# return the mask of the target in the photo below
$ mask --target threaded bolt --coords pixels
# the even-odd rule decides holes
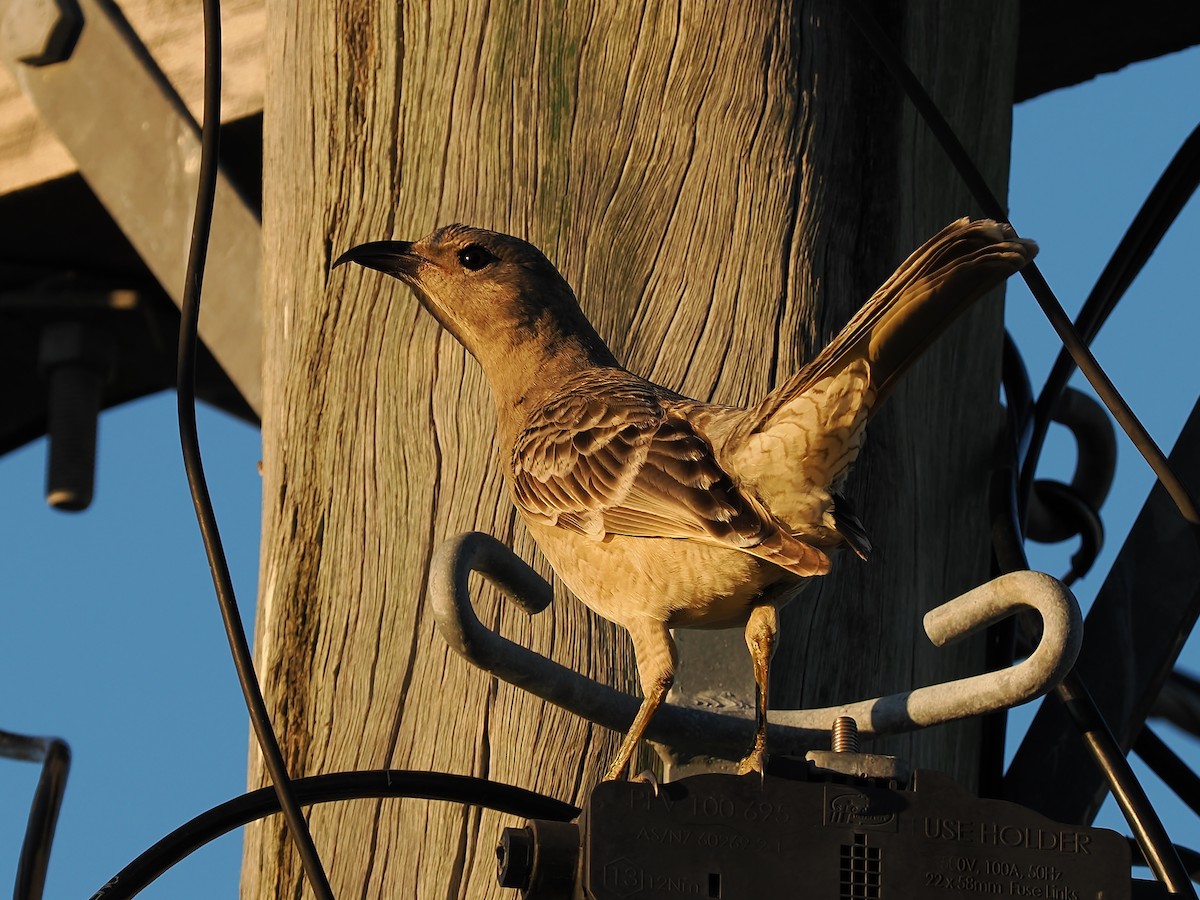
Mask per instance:
[[[48,443],[46,497],[48,504],[62,510],[79,511],[87,508],[92,499],[95,469],[97,422],[103,399],[103,389],[113,367],[113,344],[106,329],[94,323],[71,319],[64,319],[47,324],[43,331],[39,355],[39,369],[47,381],[47,427]]]
[[[857,753],[860,749],[860,743],[857,724],[854,718],[849,716],[839,716],[834,720],[831,737],[831,749],[835,752],[844,752]]]

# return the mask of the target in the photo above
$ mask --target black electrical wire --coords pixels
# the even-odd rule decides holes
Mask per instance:
[[[1148,725],[1143,727],[1133,745],[1133,750],[1150,768],[1196,815],[1200,816],[1200,778]]]
[[[1195,890],[1159,819],[1078,674],[1072,670],[1055,691],[1107,781],[1155,875],[1173,892],[1196,898]],[[1020,272],[1068,352],[1154,472],[1200,541],[1200,512],[1167,459],[1094,358],[1034,262]],[[847,8],[861,32],[920,113],[987,216],[1008,223],[1007,211],[1002,207],[944,117],[861,0],[852,0]],[[1018,548],[1020,560],[1000,561],[1003,570],[1027,569],[1019,520],[1013,520],[1015,535],[1006,545]],[[1015,498],[1017,484],[1008,493]]]
[[[1127,822],[1149,867],[1170,892],[1196,898],[1195,889],[1163,825],[1116,740],[1076,670],[1072,669],[1054,691],[1101,773]],[[1014,459],[995,470],[1007,483],[993,486],[993,554],[1002,573],[1029,569],[1022,539],[1016,499],[1017,475]],[[1009,375],[1006,384],[1015,380]]]
[[[1169,675],[1158,696],[1153,702],[1149,715],[1153,718],[1164,718],[1180,729],[1195,737],[1200,737],[1200,681],[1175,668]]]
[[[385,798],[413,798],[470,804],[530,819],[571,820],[581,814],[578,808],[556,799],[521,788],[470,776],[428,772],[390,770],[382,771],[336,773],[302,778],[292,782],[298,799],[305,805],[354,799]],[[236,828],[280,811],[279,798],[269,789],[261,789],[230,800],[194,818],[153,845],[120,871],[93,895],[93,900],[125,900],[136,895],[165,871],[202,846]]]
[[[1076,327],[1085,341],[1090,343],[1128,288],[1158,246],[1166,232],[1200,186],[1200,126],[1196,126],[1163,172],[1135,217],[1085,301],[1076,320]],[[1071,357],[1064,349],[1057,357],[1037,402],[1028,453],[1023,457],[1020,491],[1023,505],[1029,496],[1041,452],[1057,399],[1065,389],[1075,366]]]
[[[1104,534],[1103,522],[1097,509],[1079,492],[1069,485],[1054,481],[1040,481],[1036,484],[1037,500],[1056,522],[1069,525],[1072,533],[1080,537],[1080,547],[1070,560],[1070,569],[1059,579],[1069,587],[1089,571],[1097,558],[1103,544]]]
[[[1017,344],[1010,333],[1005,330],[1002,354],[1002,385],[1004,393],[1008,436],[1011,442],[1006,459],[1019,460],[1025,458],[1030,435],[1035,404],[1031,380]]]
[[[51,737],[35,737],[0,731],[0,756],[32,762],[42,762],[42,768],[31,805],[18,862],[13,894],[14,900],[40,900],[43,894],[53,840],[69,773],[71,757],[69,746],[62,739]]]
[[[1008,509],[1012,501],[1006,497],[1016,479],[1005,470],[1011,460],[1019,458],[1022,452],[1021,437],[1028,434],[1034,402],[1030,380],[1021,355],[1011,334],[1005,330],[1003,348],[1002,380],[1005,399],[1006,427],[1002,432],[996,450],[989,490],[992,495],[989,502],[992,518],[990,525],[993,545],[1011,538],[1012,532],[1003,521],[995,521],[996,511]],[[983,717],[979,758],[979,796],[999,798],[1003,797],[1004,752],[1007,730],[1007,710],[998,710]],[[987,627],[985,644],[985,670],[991,672],[1010,667],[1016,655],[1017,623],[1015,617],[1007,617]]]
[[[1021,274],[1064,346],[1110,412],[1148,463],[1200,541],[1200,510],[1158,446],[1103,370],[1077,331],[1035,263],[1031,262],[1021,270]],[[940,111],[861,0],[853,0],[846,7],[866,40],[905,91],[986,215],[998,221],[1009,223],[1006,209],[1001,205]]]
[[[342,776],[320,776],[290,782],[258,687],[200,463],[194,411],[194,361],[196,325],[216,171],[216,126],[219,116],[219,24],[216,0],[205,0],[205,107],[200,200],[197,204],[181,328],[179,365],[180,431],[191,488],[235,662],[253,722],[276,788],[274,795],[265,789],[227,803],[193,820],[142,855],[95,896],[133,896],[127,891],[135,882],[130,870],[148,872],[161,864],[145,883],[205,842],[241,824],[282,808],[311,883],[319,896],[332,896],[298,804],[301,792],[310,803],[365,795],[330,786],[330,796],[314,797],[307,792],[315,781],[385,775],[389,792],[371,796],[391,796],[392,778],[413,773],[353,773]],[[1156,852],[1166,837],[1151,807],[1148,825],[1142,822],[1148,801],[1075,673],[1071,673],[1059,690],[1062,699],[1107,777],[1156,874],[1174,892],[1183,892],[1170,860]],[[1040,305],[1081,370],[1153,468],[1189,523],[1200,525],[1194,504],[1172,471],[1166,459],[1090,354],[1039,271],[1032,265],[1023,273]],[[858,25],[914,101],[987,214],[1004,222],[1008,218],[938,111],[868,13],[852,3]],[[560,811],[568,819],[579,811],[562,803]],[[456,778],[429,772],[425,778]],[[218,89],[210,90],[214,72]],[[161,865],[174,852],[174,860]]]
[[[1169,836],[1111,731],[1100,715],[1094,701],[1076,671],[1072,670],[1055,689],[1055,695],[1060,701],[1107,780],[1112,794],[1128,823],[1150,869],[1171,893],[1196,898],[1197,894],[1186,868],[1180,859]]]
[[[295,793],[261,692],[237,603],[202,465],[196,422],[195,374],[197,333],[202,285],[215,196],[218,168],[221,73],[221,40],[219,0],[204,0],[204,81],[199,182],[182,303],[177,370],[178,416],[181,445],[188,481],[236,671],[263,757],[307,877],[317,897],[332,900],[333,894]]]

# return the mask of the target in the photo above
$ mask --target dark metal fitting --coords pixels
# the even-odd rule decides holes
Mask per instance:
[[[533,834],[529,827],[509,827],[502,830],[500,841],[496,847],[497,869],[497,881],[501,887],[525,890],[529,887],[533,861]]]
[[[806,754],[806,760],[819,770],[818,775],[830,773],[851,778],[863,779],[877,783],[893,785],[898,788],[906,788],[910,782],[912,774],[910,763],[895,756],[855,752],[814,750]]]
[[[804,758],[818,770],[818,774],[829,773],[860,779],[865,779],[902,788],[907,786],[911,777],[911,768],[908,763],[893,756],[861,753],[857,722],[852,716],[840,715],[834,719],[830,733],[831,750],[827,751],[819,750],[809,751]]]
[[[39,349],[38,368],[43,377],[49,376],[55,369],[64,366],[83,367],[95,370],[105,381],[110,377],[115,363],[114,350],[110,334],[106,328],[93,322],[72,319],[52,321],[44,327]]]
[[[80,511],[89,507],[94,491],[96,436],[104,384],[111,374],[113,366],[113,344],[105,329],[77,321],[47,324],[43,332],[39,356],[39,369],[48,382],[47,414],[48,456],[47,465],[46,498],[50,505],[63,511]]]
[[[575,887],[578,882],[581,844],[580,829],[575,823],[534,819],[528,820],[525,827],[504,829],[496,850],[498,883],[502,887],[519,889],[524,900],[568,900],[575,896]]]

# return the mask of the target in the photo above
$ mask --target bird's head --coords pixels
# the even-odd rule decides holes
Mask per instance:
[[[357,246],[343,253],[333,264],[334,268],[350,261],[395,277],[412,288],[424,307],[481,362],[503,359],[508,353],[527,345],[553,345],[567,335],[589,340],[595,333],[587,323],[567,282],[537,248],[515,237],[475,227],[455,224],[446,226],[417,241],[375,241]]]

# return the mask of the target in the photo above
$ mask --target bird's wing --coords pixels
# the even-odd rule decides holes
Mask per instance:
[[[718,444],[720,455],[737,474],[743,487],[763,498],[774,515],[793,530],[831,526],[862,556],[870,546],[853,516],[839,509],[834,493],[860,451],[865,424],[912,361],[972,302],[1026,264],[1038,251],[1035,243],[1018,237],[1010,226],[989,220],[960,219],[945,228],[910,256],[818,356],[739,419]]]
[[[1028,263],[1038,253],[1035,242],[1018,237],[1009,225],[986,219],[974,220],[964,218],[950,224],[913,253],[818,355],[766,398],[747,424],[759,428],[793,397],[808,391],[820,381],[834,376],[849,363],[860,358],[869,361],[873,407],[887,395],[904,371],[945,328],[977,299]]]
[[[638,379],[612,376],[603,384],[578,385],[546,405],[515,441],[512,462],[514,499],[523,513],[535,520],[602,540],[609,535],[696,540],[742,550],[803,576],[826,573],[830,564],[824,553],[787,533],[759,500],[741,490],[717,462],[710,443],[685,415],[690,403],[666,398],[652,385]]]
[[[862,447],[868,410],[873,399],[868,361],[857,358],[838,372],[817,382],[804,392],[789,398],[764,421],[756,421],[754,412],[745,413],[727,441],[721,445],[721,457],[739,475],[743,486],[765,500],[773,514],[794,532],[820,525],[833,526],[836,505],[833,493],[840,486]],[[745,428],[746,419],[753,421],[754,429]]]

